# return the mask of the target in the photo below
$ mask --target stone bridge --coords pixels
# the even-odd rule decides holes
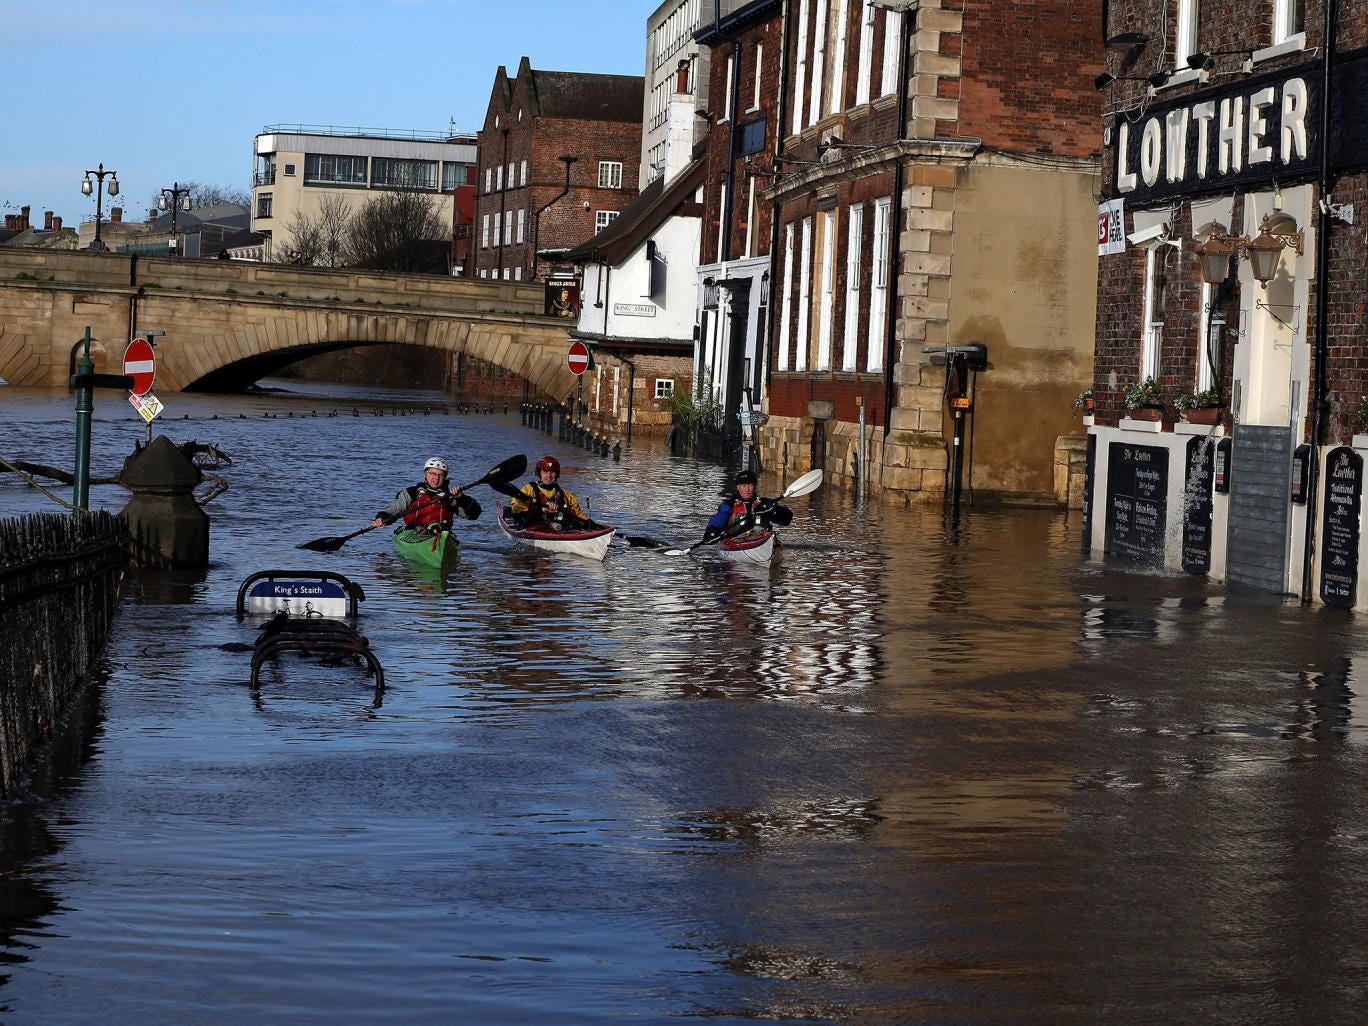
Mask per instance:
[[[140,331],[160,329],[156,391],[236,391],[303,357],[331,350],[378,343],[403,343],[467,354],[509,370],[557,401],[566,398],[576,381],[564,364],[568,341],[565,321],[544,317],[541,285],[211,260],[183,260],[81,251],[68,252],[0,248],[0,378],[20,386],[66,387],[71,346],[91,326],[98,372],[119,372],[126,342]]]

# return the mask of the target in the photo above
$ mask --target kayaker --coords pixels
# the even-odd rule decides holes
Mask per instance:
[[[740,521],[749,517],[753,525],[763,528],[771,524],[782,527],[792,522],[793,514],[791,510],[772,499],[757,497],[758,478],[755,472],[747,470],[739,472],[734,481],[733,489],[725,496],[718,509],[707,525],[703,539],[707,543],[719,538]]]
[[[435,529],[449,530],[457,513],[465,520],[475,520],[480,515],[481,507],[475,499],[462,493],[461,487],[447,484],[448,465],[442,458],[434,457],[424,463],[422,482],[399,491],[389,505],[375,515],[372,526],[381,527],[402,517],[406,526],[415,527],[434,525]]]
[[[515,524],[522,528],[540,525],[556,531],[583,529],[594,525],[582,511],[575,496],[559,483],[561,466],[554,457],[547,455],[538,460],[535,466],[535,477],[511,498],[509,510]]]

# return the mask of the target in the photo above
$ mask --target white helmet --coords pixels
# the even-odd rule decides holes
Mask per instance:
[[[434,457],[427,460],[423,468],[424,472],[430,469],[436,469],[440,471],[445,475],[448,471],[448,465],[442,458]]]

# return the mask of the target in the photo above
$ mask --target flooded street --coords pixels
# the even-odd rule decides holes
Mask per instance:
[[[443,415],[438,393],[348,393],[339,386],[290,385],[300,393],[243,397],[172,395],[159,432],[231,452],[230,490],[210,504],[212,568],[202,580],[132,577],[100,682],[0,833],[0,1023],[423,1023],[785,1022],[800,1023],[1358,1023],[1368,1016],[1368,770],[1364,671],[1368,634],[1352,614],[1106,565],[1081,555],[1081,522],[1053,511],[970,511],[952,533],[938,511],[855,505],[835,491],[797,499],[782,558],[765,570],[642,549],[615,549],[603,565],[516,548],[493,523],[495,493],[480,487],[481,519],[459,526],[461,562],[443,581],[400,562],[379,530],[329,555],[297,551],[299,541],[358,530],[436,454],[464,484],[513,453],[558,455],[569,487],[627,534],[695,542],[726,478],[722,470],[641,445],[614,464],[519,425],[517,414]],[[336,568],[365,587],[359,625],[387,670],[382,704],[358,669],[281,656],[255,691],[247,685],[254,626],[233,618],[237,586],[256,569]],[[71,395],[0,387],[0,456],[70,467],[74,433]],[[100,392],[95,411],[95,474],[112,475],[144,429],[120,395]],[[3,473],[0,518],[57,507]],[[121,509],[128,493],[96,485],[91,506]]]

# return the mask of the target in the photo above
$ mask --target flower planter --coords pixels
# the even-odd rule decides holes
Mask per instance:
[[[1194,407],[1186,410],[1183,415],[1187,422],[1198,425],[1214,425],[1218,423],[1222,412],[1220,407]]]
[[[1140,421],[1157,422],[1162,419],[1163,407],[1147,406],[1141,406],[1129,410],[1127,414],[1128,418],[1133,420]]]

